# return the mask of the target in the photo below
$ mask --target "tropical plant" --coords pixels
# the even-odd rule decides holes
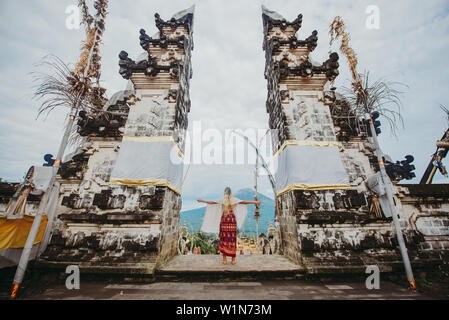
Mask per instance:
[[[211,243],[212,237],[205,234],[204,232],[198,231],[190,236],[187,244],[188,248],[190,248],[199,247],[201,251],[201,254],[214,254],[217,252],[216,251],[214,247]]]

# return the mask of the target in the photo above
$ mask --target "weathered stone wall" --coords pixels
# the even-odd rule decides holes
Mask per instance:
[[[407,228],[409,233],[418,235],[420,240],[417,244],[417,250],[423,253],[438,255],[440,251],[449,251],[449,185],[412,185],[402,184],[398,186],[398,196],[401,202],[402,210],[402,225]]]
[[[341,195],[343,207],[323,210],[323,206],[329,206],[319,196],[310,191],[295,190],[280,196],[280,219],[284,254],[302,265],[308,273],[329,273],[362,272],[367,265],[374,264],[379,266],[384,272],[403,267],[394,227],[391,219],[379,218],[372,212],[362,213],[369,205],[364,204],[361,195],[356,193]],[[400,221],[409,255],[413,266],[426,268],[447,258],[449,251],[449,185],[399,185],[398,194],[395,198],[398,205]],[[297,242],[291,239],[296,232]],[[321,194],[329,193],[321,190]],[[306,206],[313,209],[305,210]],[[297,230],[292,230],[293,225]]]
[[[161,233],[161,237],[159,242],[158,253],[158,257],[156,263],[156,268],[159,268],[172,257],[176,255],[178,251],[178,236],[180,216],[181,202],[181,197],[172,191],[168,190],[165,197],[164,202],[162,216]]]
[[[292,193],[288,192],[290,193],[285,193],[279,197],[276,201],[278,201],[280,232],[280,237],[282,242],[281,249],[282,254],[286,256],[293,261],[301,265],[301,252],[298,245],[298,238],[296,218],[296,202]]]
[[[78,262],[84,265],[115,265],[119,263],[131,263],[142,262],[155,263],[160,244],[161,226],[165,212],[170,210],[175,206],[166,198],[166,194],[170,196],[173,192],[165,187],[156,187],[152,186],[136,188],[120,186],[119,190],[115,189],[116,195],[109,189],[104,189],[93,195],[93,201],[84,202],[80,200],[69,203],[74,193],[67,194],[73,191],[68,184],[63,183],[60,209],[57,222],[53,229],[52,240],[42,258],[49,261],[72,262]],[[122,199],[126,201],[118,201],[117,197]],[[139,199],[145,200],[139,203]]]

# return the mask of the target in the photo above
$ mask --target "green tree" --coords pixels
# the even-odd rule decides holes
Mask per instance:
[[[198,247],[201,249],[201,253],[204,254],[215,254],[216,252],[215,248],[213,246],[210,242],[212,239],[212,237],[206,235],[204,232],[199,231],[193,234],[191,240],[192,238],[193,247]],[[191,247],[191,244],[188,246]]]

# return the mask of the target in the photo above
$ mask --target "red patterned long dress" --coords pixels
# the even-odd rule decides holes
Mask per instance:
[[[237,228],[236,219],[233,211],[229,211],[229,213],[223,213],[220,224],[220,231],[219,250],[223,255],[231,257],[236,257]]]

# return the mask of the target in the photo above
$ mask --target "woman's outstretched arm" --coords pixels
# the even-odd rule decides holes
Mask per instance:
[[[239,204],[255,204],[259,205],[262,203],[259,201],[240,201]]]
[[[218,203],[214,201],[210,201],[201,199],[197,199],[197,202],[209,204],[216,204]]]

